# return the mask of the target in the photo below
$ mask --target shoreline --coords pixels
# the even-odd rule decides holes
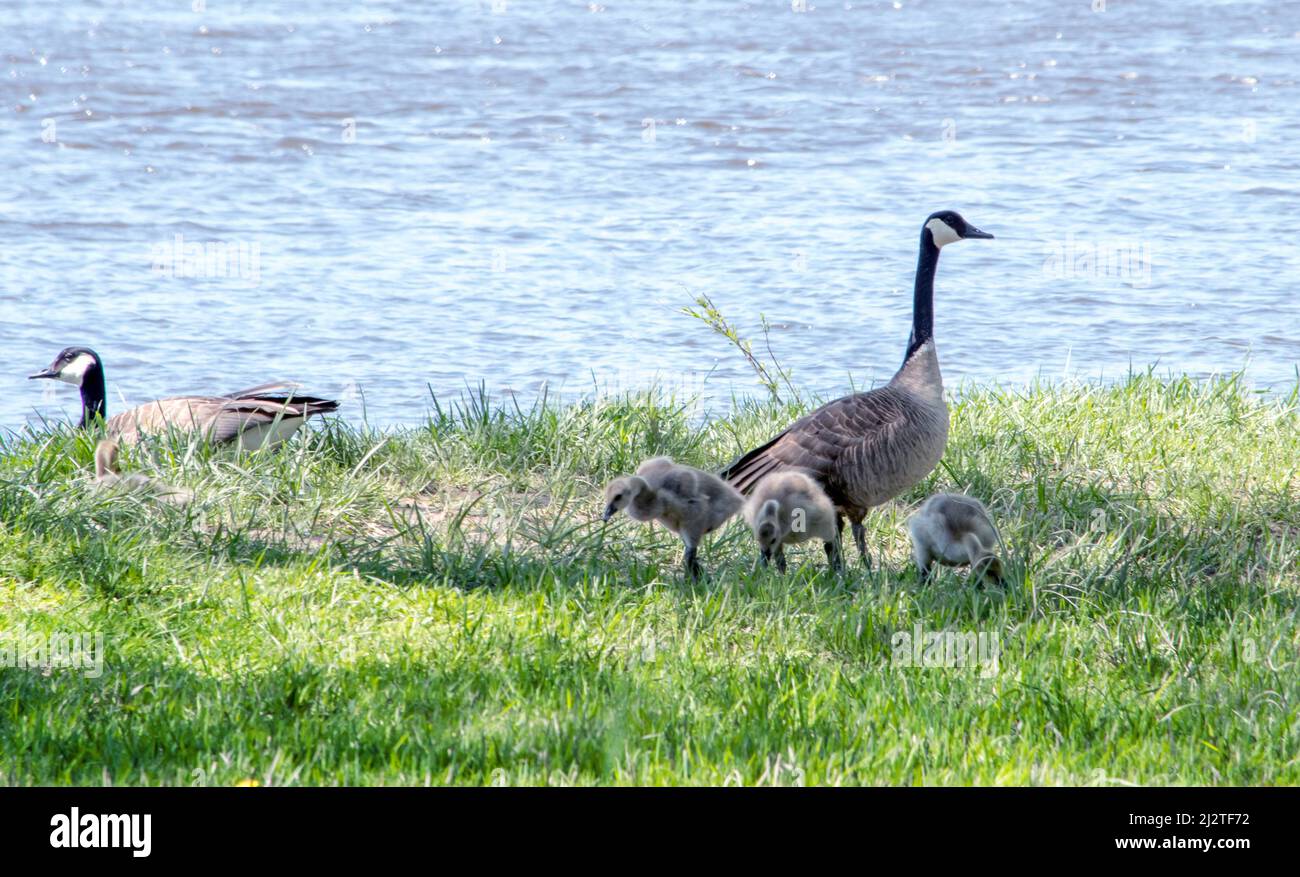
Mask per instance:
[[[342,398],[341,419],[353,425],[381,432],[401,432],[422,428],[440,406],[488,403],[489,407],[503,410],[547,404],[563,407],[614,402],[620,399],[652,396],[688,404],[698,418],[726,419],[736,413],[736,404],[762,398],[761,387],[732,385],[723,391],[704,393],[698,389],[708,378],[655,382],[628,388],[597,388],[575,391],[544,386],[538,391],[518,392],[507,389],[488,390],[483,378],[453,394],[421,396],[422,413],[405,420],[372,423],[366,412],[365,392],[333,393],[327,385],[309,384],[327,394]],[[1115,377],[1051,376],[1041,373],[1025,381],[980,380],[972,378],[945,378],[945,395],[950,404],[965,396],[995,392],[1033,392],[1041,388],[1104,389],[1142,378],[1167,383],[1189,381],[1195,384],[1215,384],[1227,381],[1240,383],[1247,394],[1284,403],[1300,400],[1300,363],[1295,364],[1293,378],[1265,381],[1251,380],[1248,368],[1200,373],[1174,372],[1159,374],[1154,365]],[[67,403],[59,408],[47,407],[32,410],[23,425],[0,427],[0,438],[11,441],[28,431],[43,431],[78,419],[76,389],[60,387]],[[848,373],[841,384],[819,393],[803,393],[812,408],[847,393],[871,390],[887,384],[892,372],[869,383],[859,383]],[[110,399],[116,412],[155,397],[149,396]],[[720,403],[719,410],[708,407]]]

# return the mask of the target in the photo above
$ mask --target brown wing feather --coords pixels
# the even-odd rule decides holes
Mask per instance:
[[[218,443],[233,440],[250,427],[274,422],[277,417],[284,419],[297,418],[303,416],[297,407],[277,402],[252,399],[240,399],[230,401],[212,412],[211,420],[207,427],[209,440]]]
[[[830,402],[797,421],[769,442],[747,453],[722,471],[721,476],[747,494],[766,473],[791,469],[803,469],[821,483],[836,504],[843,506],[848,500],[844,475],[858,461],[864,459],[879,436],[891,426],[904,418],[904,412],[898,392],[889,386],[868,392],[850,395]]]
[[[289,395],[277,394],[261,394],[249,396],[233,397],[224,407],[238,407],[254,404],[261,406],[268,404],[274,406],[277,411],[281,408],[296,415],[305,416],[332,412],[338,409],[339,405],[338,401],[304,395]]]
[[[108,433],[127,443],[133,443],[143,435],[174,430],[185,432],[197,431],[205,419],[205,412],[210,409],[214,401],[220,404],[223,400],[215,400],[205,397],[171,397],[146,403],[111,417],[106,424]]]
[[[305,417],[337,410],[338,402],[315,397],[265,393],[258,395],[215,397],[188,396],[167,398],[150,402],[110,418],[106,424],[108,433],[127,443],[137,442],[142,435],[172,430],[200,433],[215,443],[231,441],[250,426],[273,423],[277,417],[283,419]],[[268,389],[281,385],[269,384],[257,389]]]

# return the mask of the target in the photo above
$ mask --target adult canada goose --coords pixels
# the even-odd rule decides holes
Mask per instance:
[[[667,457],[656,457],[642,462],[634,475],[614,479],[606,488],[603,518],[606,522],[622,509],[633,519],[642,522],[658,521],[683,540],[684,546],[684,564],[689,576],[697,577],[702,573],[696,550],[702,538],[720,527],[742,507],[744,500],[740,493],[717,476],[688,466],[677,464]]]
[[[821,484],[837,507],[852,524],[854,538],[864,562],[869,565],[862,522],[868,510],[898,495],[924,478],[940,460],[947,442],[948,416],[933,335],[933,281],[941,248],[962,238],[990,239],[994,236],[977,229],[953,211],[939,211],[927,218],[921,231],[919,259],[915,278],[912,332],[901,367],[886,386],[836,399],[802,418],[767,443],[744,454],[720,474],[747,494],[767,474],[788,469],[804,469]]]
[[[971,565],[973,575],[979,575],[998,583],[1003,582],[1002,565],[993,548],[1002,542],[986,508],[975,498],[959,494],[942,493],[930,497],[907,523],[913,546],[913,554],[922,578],[929,576],[933,562],[949,566]]]
[[[839,526],[834,505],[817,482],[802,472],[790,470],[768,475],[759,482],[744,506],[744,515],[759,545],[761,558],[764,565],[774,558],[779,572],[787,572],[783,546],[815,539],[822,539],[831,569],[842,569],[839,547]]]
[[[245,451],[276,444],[290,438],[311,415],[336,411],[339,402],[294,393],[292,383],[273,382],[222,396],[178,396],[149,402],[106,419],[107,435],[129,444],[138,441],[141,436],[173,430],[205,438],[215,443],[237,441]],[[79,386],[82,404],[81,428],[87,428],[98,418],[106,418],[106,394],[103,364],[97,352],[85,347],[69,347],[60,352],[48,368],[29,377],[33,379],[53,379]]]
[[[119,445],[114,439],[102,439],[97,444],[94,455],[95,467],[95,484],[102,489],[136,492],[142,493],[172,504],[183,505],[192,501],[194,495],[190,491],[167,484],[140,474],[121,475],[118,466]]]

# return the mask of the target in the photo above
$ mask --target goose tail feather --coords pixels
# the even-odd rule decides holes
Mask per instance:
[[[781,461],[767,454],[773,445],[783,437],[782,433],[766,443],[747,452],[721,471],[719,476],[730,483],[743,494],[748,494],[764,476],[781,466]]]

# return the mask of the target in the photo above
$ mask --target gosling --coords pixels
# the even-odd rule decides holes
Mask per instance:
[[[1001,545],[1001,539],[986,508],[980,501],[967,495],[943,493],[931,496],[907,522],[913,545],[913,555],[922,578],[929,578],[933,561],[948,566],[971,565],[973,575],[998,584],[1005,582],[1001,561],[994,552],[994,545]]]
[[[172,486],[140,474],[121,475],[118,465],[119,445],[115,439],[102,439],[97,445],[95,451],[95,485],[103,490],[130,492],[138,492],[172,504],[183,505],[192,501],[193,495],[190,491]]]
[[[778,570],[784,574],[787,568],[783,547],[815,539],[822,539],[830,568],[838,572],[842,569],[837,515],[834,505],[823,489],[812,477],[797,469],[766,475],[756,486],[745,506],[744,515],[758,542],[762,565],[767,566],[774,558]]]
[[[715,475],[684,465],[677,464],[667,457],[657,457],[642,462],[634,475],[617,478],[606,487],[603,518],[606,522],[623,509],[631,519],[644,522],[657,521],[680,538],[685,546],[683,562],[689,577],[697,578],[703,573],[697,557],[698,546],[703,537],[719,528],[741,508],[745,500],[737,490]]]

